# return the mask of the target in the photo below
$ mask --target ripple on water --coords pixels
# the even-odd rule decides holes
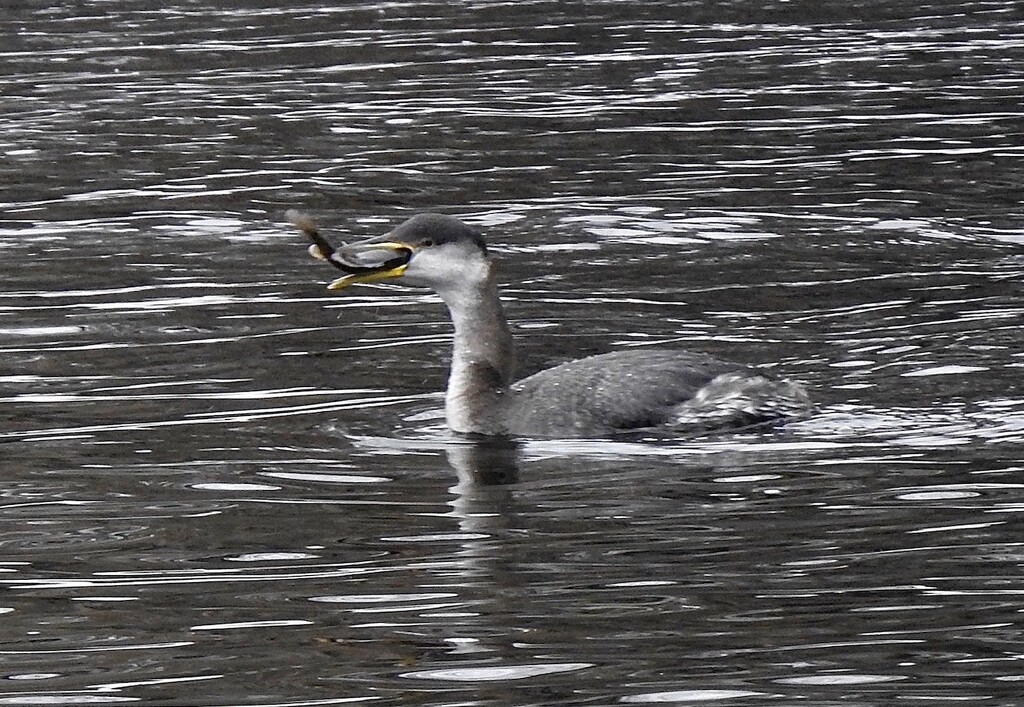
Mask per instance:
[[[139,702],[140,698],[111,695],[100,695],[77,692],[64,694],[49,692],[37,694],[21,693],[15,697],[8,697],[0,696],[0,704],[21,705],[55,705],[68,704],[72,705],[107,704],[118,704]]]
[[[863,685],[906,680],[909,676],[901,675],[887,675],[838,673],[809,676],[802,676],[778,679],[774,682],[782,684],[809,685]]]
[[[699,703],[751,697],[769,697],[768,693],[746,690],[716,689],[690,689],[647,693],[623,696],[619,701],[625,703]]]
[[[416,679],[459,682],[495,682],[507,680],[517,680],[553,674],[577,671],[595,667],[593,663],[553,663],[549,664],[526,664],[511,666],[493,666],[431,669],[402,673],[400,677]]]

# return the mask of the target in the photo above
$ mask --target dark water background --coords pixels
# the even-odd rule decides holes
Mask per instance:
[[[308,705],[915,704],[1024,704],[1024,467],[1023,325],[1024,321],[1024,12],[1018,2],[276,2],[27,2],[7,3],[0,24],[0,704]],[[437,299],[416,291],[366,287],[332,297],[321,286],[334,273],[312,261],[281,215],[291,206],[310,210],[341,240],[376,235],[414,211],[455,213],[484,230],[499,260],[524,374],[575,356],[662,341],[754,364],[807,383],[821,407],[816,417],[777,432],[682,440],[524,441],[517,450],[466,447],[450,437],[437,417],[451,331]]]

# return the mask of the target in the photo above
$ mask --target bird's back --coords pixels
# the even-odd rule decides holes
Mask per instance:
[[[531,436],[589,436],[674,423],[676,407],[690,400],[702,389],[718,377],[727,373],[743,374],[749,372],[745,367],[690,352],[656,349],[641,349],[615,352],[572,361],[538,373],[522,380],[512,386],[512,399],[508,419],[510,433]]]

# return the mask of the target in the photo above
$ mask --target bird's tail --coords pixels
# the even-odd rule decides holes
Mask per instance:
[[[703,430],[742,427],[783,421],[807,416],[813,408],[810,398],[802,385],[790,380],[772,380],[763,376],[738,373],[726,373],[718,376],[701,389],[689,400],[674,407],[674,427],[690,430]]]

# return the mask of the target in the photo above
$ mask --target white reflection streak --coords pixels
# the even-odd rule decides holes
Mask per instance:
[[[101,692],[119,691],[127,688],[168,684],[211,680],[224,678],[224,674],[215,674],[211,675],[189,676],[170,678],[159,678],[129,682],[91,685],[88,688]]]
[[[178,341],[143,342],[117,341],[100,342],[87,344],[60,344],[52,345],[44,343],[36,346],[26,347],[8,347],[0,348],[0,352],[9,353],[36,353],[42,351],[50,352],[63,351],[75,351],[113,349],[128,349],[158,347],[185,346],[204,344],[211,344],[230,343],[274,337],[286,336],[294,334],[320,331],[323,327],[304,327],[256,334],[201,338]],[[173,307],[156,309],[155,311],[173,311]],[[140,309],[123,308],[130,313],[144,310]]]
[[[181,576],[145,576],[137,575],[122,577],[65,578],[29,579],[3,579],[0,583],[13,590],[47,590],[156,586],[164,586],[263,581],[284,581],[341,578],[404,571],[405,568],[371,567],[341,567],[332,569],[303,572],[289,572],[277,574],[259,574],[254,572],[224,571],[208,570],[200,574]]]
[[[377,696],[366,696],[364,697],[352,697],[305,700],[293,702],[260,703],[259,707],[317,707],[325,705],[329,705],[359,703],[379,700],[384,698]],[[219,705],[218,707],[251,707],[251,703],[240,703]]]
[[[49,404],[83,402],[106,402],[180,400],[267,400],[284,398],[336,396],[340,393],[360,393],[364,394],[378,392],[372,389],[320,390],[309,388],[293,388],[289,389],[270,389],[227,392],[185,393],[161,393],[116,395],[89,393],[31,393],[19,394],[5,398],[0,396],[0,403],[44,403]],[[192,382],[178,383],[169,382],[168,385],[190,385]],[[156,387],[160,384],[151,384],[143,387]],[[129,389],[129,386],[123,386],[118,389]]]
[[[77,647],[61,649],[5,650],[0,650],[0,655],[45,655],[91,653],[99,653],[103,652],[160,649],[184,647],[194,645],[195,641],[175,641],[172,642],[96,647]]]
[[[423,399],[425,395],[410,395],[359,399],[334,402],[272,408],[239,410],[226,412],[198,413],[187,415],[185,419],[93,425],[74,427],[28,430],[0,433],[0,441],[48,439],[59,437],[85,435],[102,432],[131,431],[181,426],[246,422],[307,414],[398,405]]]
[[[314,625],[314,621],[299,619],[283,620],[254,621],[213,624],[203,624],[190,626],[190,630],[195,631],[222,631],[239,629],[305,626]]]

